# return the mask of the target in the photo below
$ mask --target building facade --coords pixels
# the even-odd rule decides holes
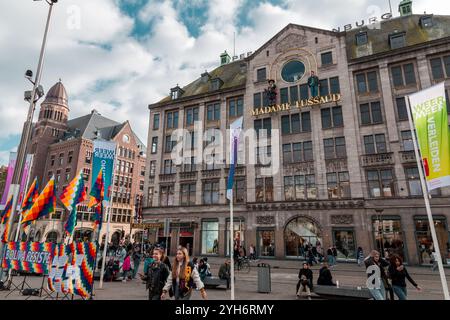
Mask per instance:
[[[41,190],[53,175],[55,179],[55,186],[58,194],[82,171],[84,175],[87,190],[89,194],[92,181],[92,156],[94,140],[98,139],[115,142],[117,146],[117,156],[115,162],[114,180],[111,192],[111,215],[110,241],[116,242],[128,235],[134,237],[139,230],[131,230],[131,224],[135,221],[140,210],[144,185],[146,148],[133,131],[129,122],[120,123],[104,117],[94,109],[90,114],[75,119],[69,120],[69,112],[68,95],[63,84],[59,81],[49,91],[41,107],[38,120],[34,127],[30,152],[35,155],[32,170],[31,177],[37,177],[39,185]],[[30,229],[28,235],[24,233],[22,237],[28,237],[37,241],[50,241],[61,242],[64,237],[64,225],[69,213],[57,203],[57,209],[51,216],[40,218]],[[88,201],[77,206],[78,216],[74,236],[76,240],[93,239],[94,231],[94,211],[87,208]],[[103,238],[106,233],[106,227],[103,227],[100,234]],[[143,235],[141,231],[136,237],[140,239]]]
[[[258,257],[268,257],[302,259],[305,243],[320,243],[325,249],[332,244],[337,247],[339,260],[355,260],[359,245],[367,253],[372,249],[400,254],[409,264],[428,264],[433,246],[426,214],[408,119],[405,96],[445,80],[448,95],[450,85],[450,16],[412,15],[410,0],[400,4],[401,16],[383,20],[378,28],[362,27],[344,32],[337,32],[290,24],[255,52],[243,59],[231,62],[227,53],[221,56],[221,66],[183,88],[173,87],[170,96],[150,106],[147,165],[144,201],[144,220],[160,224],[167,219],[171,223],[167,239],[162,228],[149,230],[150,238],[160,242],[168,241],[172,255],[179,244],[189,246],[194,255],[225,255],[229,253],[229,208],[226,197],[226,184],[229,168],[226,163],[194,165],[195,159],[176,166],[171,154],[176,144],[170,136],[177,127],[205,135],[204,139],[194,136],[182,152],[206,148],[217,139],[208,129],[217,129],[227,141],[221,155],[228,153],[227,128],[237,117],[244,116],[244,129],[253,129],[258,133],[239,148],[240,156],[256,155],[257,163],[243,163],[236,168],[234,196],[234,240],[244,246],[255,245]],[[448,222],[450,218],[450,188],[442,188],[432,193],[431,205],[444,262],[448,263],[450,251]],[[307,82],[312,70],[319,78],[319,98],[312,97]],[[267,92],[269,78],[278,86],[275,107],[269,100]],[[268,142],[268,149],[256,145],[264,139]],[[266,129],[273,134],[265,138],[262,129]],[[202,123],[202,127],[193,127],[196,120]]]

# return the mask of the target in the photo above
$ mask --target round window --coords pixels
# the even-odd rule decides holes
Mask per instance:
[[[124,135],[123,138],[123,142],[128,143],[130,142],[130,137],[128,135]]]
[[[290,83],[294,83],[300,80],[304,76],[305,72],[305,66],[302,62],[297,60],[293,60],[285,64],[282,70],[282,71],[281,75],[283,80]]]

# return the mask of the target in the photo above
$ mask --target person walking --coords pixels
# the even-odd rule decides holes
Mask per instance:
[[[327,250],[327,258],[329,266],[332,267],[333,265],[333,260],[334,262],[332,247],[330,246]]]
[[[307,255],[308,259],[308,263],[311,267],[314,263],[318,264],[317,263],[315,256],[314,256],[312,248],[309,248]]]
[[[336,286],[336,285],[332,280],[332,275],[327,262],[324,262],[322,267],[319,272],[319,275],[317,283],[319,285],[332,286]]]
[[[438,262],[436,253],[433,251],[430,256],[431,257],[431,261],[432,265],[431,270],[433,273],[438,267]]]
[[[186,248],[183,247],[178,250],[173,264],[172,271],[170,272],[165,285],[162,291],[161,298],[163,301],[170,289],[173,289],[175,300],[189,300],[191,296],[194,285],[200,292],[203,299],[207,299],[207,297],[203,282],[201,280],[198,272],[190,261],[188,252]]]
[[[376,300],[386,300],[386,288],[385,283],[387,283],[387,276],[384,268],[389,266],[389,263],[381,257],[379,251],[373,250],[370,255],[365,261],[366,270],[373,266],[374,271],[370,273],[367,273],[367,278],[376,277],[375,282],[368,283],[368,288],[372,296]],[[378,287],[375,285],[379,283]]]
[[[131,251],[126,254],[126,255],[122,265],[122,282],[126,282],[128,278],[131,268],[131,256],[132,252]]]
[[[308,263],[304,262],[302,270],[301,268],[298,276],[299,280],[297,284],[297,294],[296,294],[298,298],[302,295],[302,292],[306,292],[307,295],[309,300],[311,300],[311,292],[313,288],[313,275],[312,271],[309,267]]]
[[[398,255],[391,255],[390,264],[388,269],[389,277],[392,281],[393,291],[399,300],[407,300],[407,293],[406,278],[419,292],[421,289],[416,282],[412,279],[403,263],[402,258]]]
[[[255,248],[252,243],[249,248],[250,260],[256,260],[255,253]]]
[[[164,257],[164,250],[161,248],[154,248],[152,257],[153,261],[149,266],[145,275],[139,274],[142,280],[146,281],[146,288],[149,292],[149,300],[161,300],[162,291],[165,285],[170,272],[169,268],[162,261]]]
[[[364,255],[362,247],[358,247],[357,252],[357,260],[358,266],[362,266],[364,262]]]
[[[332,247],[333,259],[333,264],[336,265],[337,263],[337,255],[338,255],[337,251],[336,246],[334,246]]]
[[[133,274],[132,278],[135,279],[137,274],[139,270],[140,262],[142,257],[141,250],[142,245],[138,242],[135,242],[133,248],[133,266],[134,266],[133,270]]]

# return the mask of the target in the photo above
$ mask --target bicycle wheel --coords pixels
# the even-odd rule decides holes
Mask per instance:
[[[249,273],[250,271],[250,263],[247,261],[246,261],[242,263],[241,266],[241,271],[244,273]]]

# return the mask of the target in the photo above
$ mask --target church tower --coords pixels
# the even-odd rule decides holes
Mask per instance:
[[[58,141],[64,134],[67,129],[67,124],[69,112],[68,101],[68,96],[64,86],[60,79],[48,92],[45,99],[41,105],[38,120],[34,128],[31,145],[31,149],[29,153],[34,154],[33,165],[31,179],[38,178],[38,182],[41,187],[47,180],[46,173],[44,172],[48,155],[48,149],[50,145]]]

